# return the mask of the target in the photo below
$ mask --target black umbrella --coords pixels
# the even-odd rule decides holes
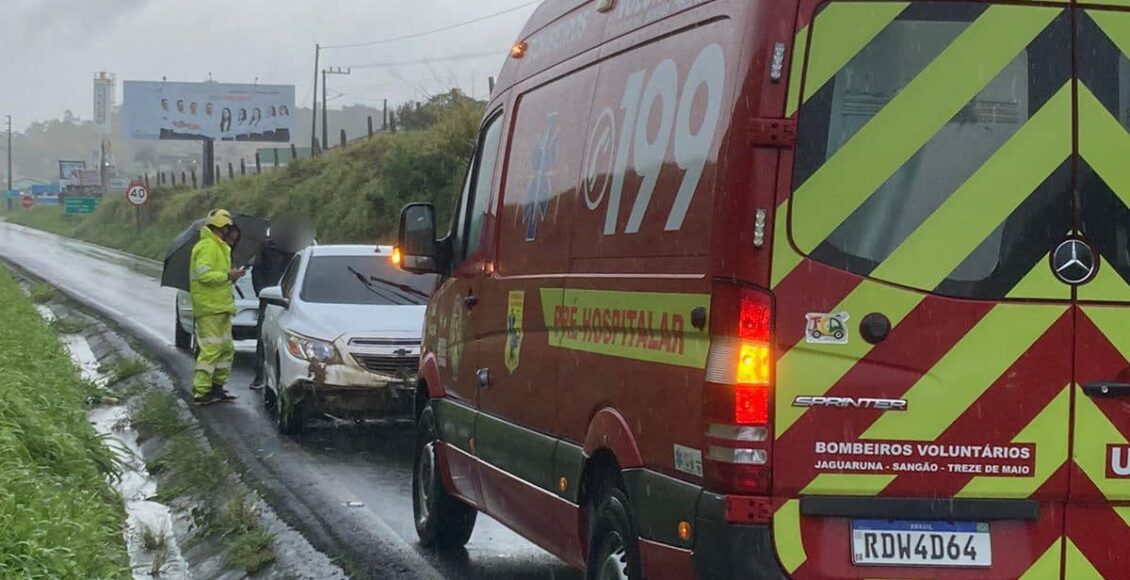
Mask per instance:
[[[193,247],[199,239],[200,228],[204,226],[204,219],[196,221],[175,238],[166,254],[160,285],[189,291],[191,253]],[[247,265],[256,257],[265,243],[269,222],[263,218],[232,213],[232,219],[241,232],[240,240],[232,251],[232,262],[234,268]]]

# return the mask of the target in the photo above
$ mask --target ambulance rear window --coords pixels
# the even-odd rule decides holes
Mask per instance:
[[[954,195],[978,174],[1061,89],[1070,76],[1069,21],[1050,12],[1046,28],[1015,32],[1017,49],[994,60],[978,52],[978,38],[989,38],[979,20],[997,18],[990,5],[955,2],[923,2],[894,4],[834,2],[826,6],[813,25],[804,97],[799,113],[799,135],[794,177],[794,209],[791,226],[798,246],[813,259],[838,268],[945,295],[984,299],[1004,298],[1046,255],[1047,244],[1070,230],[1070,199],[1061,193],[1071,186],[1067,161],[1041,184],[1013,195],[1017,204],[980,230],[955,227],[961,220],[941,220],[937,214],[958,211],[977,217],[978,205],[967,194]],[[841,57],[832,54],[862,35],[861,30],[874,32],[849,60],[825,79],[819,76]],[[992,77],[975,86],[950,81],[975,72],[978,67],[992,68]],[[945,255],[937,247],[959,240],[969,247]],[[930,117],[947,108],[957,113],[931,124]],[[981,41],[985,52],[1008,44]]]

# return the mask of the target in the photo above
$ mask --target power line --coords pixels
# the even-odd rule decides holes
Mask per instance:
[[[498,51],[492,51],[476,54],[434,58],[406,61],[390,61],[362,64],[346,65],[350,68],[359,69],[384,68],[401,66],[420,65],[447,62],[453,62],[478,59],[488,57],[496,57],[501,58],[505,57],[505,53]]]
[[[543,0],[534,0],[511,8],[470,20],[431,30],[395,37],[366,42],[336,45],[322,46],[321,49],[340,49],[364,47],[397,42],[419,38],[442,32],[445,32],[508,14],[539,3]]]

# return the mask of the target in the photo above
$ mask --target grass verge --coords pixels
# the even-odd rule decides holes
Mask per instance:
[[[139,428],[167,440],[167,451],[148,466],[151,472],[163,480],[159,496],[164,501],[185,497],[194,500],[199,506],[193,510],[194,521],[204,530],[203,536],[219,536],[223,540],[226,564],[254,574],[276,560],[274,535],[261,526],[253,494],[242,485],[232,483],[238,481],[230,467],[219,453],[204,446],[192,432],[190,424],[180,418],[177,399],[168,392],[154,391],[146,395],[133,419]]]
[[[109,486],[109,478],[118,476],[119,465],[89,424],[83,408],[90,386],[81,380],[67,353],[7,270],[0,269],[0,350],[0,370],[4,371],[0,387],[0,518],[0,578],[129,578],[130,569],[122,535],[124,516],[121,500]],[[43,296],[46,292],[36,286],[32,296]]]

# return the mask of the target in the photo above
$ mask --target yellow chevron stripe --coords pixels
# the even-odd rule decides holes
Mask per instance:
[[[1061,316],[1067,307],[1058,305],[1001,304],[996,306],[908,391],[904,398],[912,402],[909,412],[885,414],[864,433],[862,439],[905,439],[925,441],[935,440],[963,412]],[[802,491],[807,494],[832,493],[872,496],[883,490],[896,476],[886,475],[820,474]],[[791,402],[791,395],[785,398]]]
[[[778,434],[783,434],[803,413],[805,409],[791,406],[791,401],[798,395],[820,395],[824,393],[874,347],[857,337],[850,337],[848,344],[838,345],[798,343],[781,358],[777,367],[778,390],[775,422]],[[853,316],[862,316],[870,312],[882,312],[891,320],[892,326],[896,326],[923,298],[921,294],[865,280],[841,302],[832,312],[847,311]],[[785,324],[804,324],[805,320],[781,321]]]
[[[1073,460],[1103,494],[1108,499],[1125,499],[1130,497],[1130,480],[1120,479],[1106,479],[1107,460],[1107,444],[1126,444],[1126,440],[1090,398],[1080,392],[1075,401],[1075,435],[1073,451]]]
[[[800,500],[793,499],[786,502],[773,516],[773,532],[774,544],[779,559],[786,572],[792,575],[807,559],[801,532],[800,517]]]
[[[1071,299],[1071,287],[1058,280],[1053,274],[1046,259],[1040,259],[1032,268],[1006,295],[1007,299],[1026,298],[1066,300]]]
[[[793,56],[790,71],[789,86],[786,101],[786,110],[785,117],[790,117],[794,115],[799,107],[801,88],[808,41],[809,26],[805,26],[796,34],[793,47]]]
[[[1016,361],[1029,349],[1066,310],[1066,306],[1004,303],[996,306],[905,394],[904,398],[912,402],[909,412],[884,414],[863,435],[869,439],[907,439],[927,441],[934,440],[967,409]]]
[[[1066,559],[1065,578],[1072,580],[1104,580],[1103,576],[1098,572],[1090,562],[1082,553],[1070,538],[1066,538]]]
[[[896,479],[896,475],[837,474],[830,473],[817,475],[801,492],[802,495],[841,495],[874,496]]]
[[[1130,20],[1125,13],[1105,10],[1086,9],[1086,14],[1091,17],[1103,32],[1119,49],[1125,55],[1130,55]],[[1108,0],[1102,4],[1114,6],[1130,6],[1130,0]]]
[[[1079,147],[1081,156],[1125,205],[1130,206],[1130,167],[1118,152],[1130,150],[1130,135],[1117,119],[1111,115],[1084,83],[1078,83]],[[1078,288],[1078,299],[1086,301],[1117,301],[1130,300],[1130,287],[1105,259],[1100,259],[1100,267],[1096,279]],[[1119,24],[1125,33],[1130,34],[1130,18],[1121,17],[1105,19],[1109,27],[1113,27],[1112,22]],[[1104,32],[1110,35],[1108,28],[1104,26]]]
[[[792,247],[788,239],[788,222],[789,202],[787,200],[777,207],[774,222],[771,274],[771,283],[770,288],[774,288],[791,272],[802,262],[803,258]]]
[[[1088,317],[1119,352],[1130,355],[1130,310],[1125,307],[1094,306],[1088,305],[1082,307],[1083,313]]]
[[[815,29],[818,33],[813,37],[808,66],[808,73],[805,79],[805,101],[817,92],[862,50],[908,6],[909,2],[843,2],[830,4],[818,14],[815,20]],[[803,53],[798,50],[793,67],[794,77],[798,79],[803,68]],[[807,39],[810,27],[806,26],[797,35],[797,46],[803,46],[800,42]],[[798,103],[790,98],[786,116],[791,116],[798,109]],[[800,95],[799,79],[795,91],[790,85],[790,96]]]
[[[1060,574],[1061,546],[1061,542],[1056,540],[1040,557],[1020,578],[1020,580],[1046,580],[1059,578]]]
[[[797,190],[793,197],[798,214],[805,217],[793,223],[793,238],[802,252],[810,252],[821,242],[998,74],[1037,35],[1059,14],[1062,10],[1020,6],[993,5],[971,24],[931,63]]]
[[[1114,268],[1110,265],[1108,261],[1100,255],[1098,272],[1094,279],[1084,285],[1077,287],[1077,296],[1080,301],[1123,301],[1130,300],[1130,287]],[[1051,270],[1044,265],[1046,270]]]
[[[932,289],[960,264],[1054,171],[1071,155],[1071,86],[1068,82],[919,227],[872,273],[873,277],[924,289]]]
[[[1078,84],[1079,145],[1080,154],[1125,204],[1130,205],[1130,164],[1126,163],[1124,155],[1119,154],[1130,147],[1130,135],[1117,119],[1113,117],[1083,82]]]
[[[1124,506],[1116,506],[1112,508],[1124,522],[1130,528],[1130,507]]]
[[[1072,385],[1068,384],[1011,442],[1036,444],[1035,473],[1031,478],[981,476],[972,479],[956,496],[961,497],[1028,498],[1068,459],[1068,426],[1071,420],[1070,403]]]

